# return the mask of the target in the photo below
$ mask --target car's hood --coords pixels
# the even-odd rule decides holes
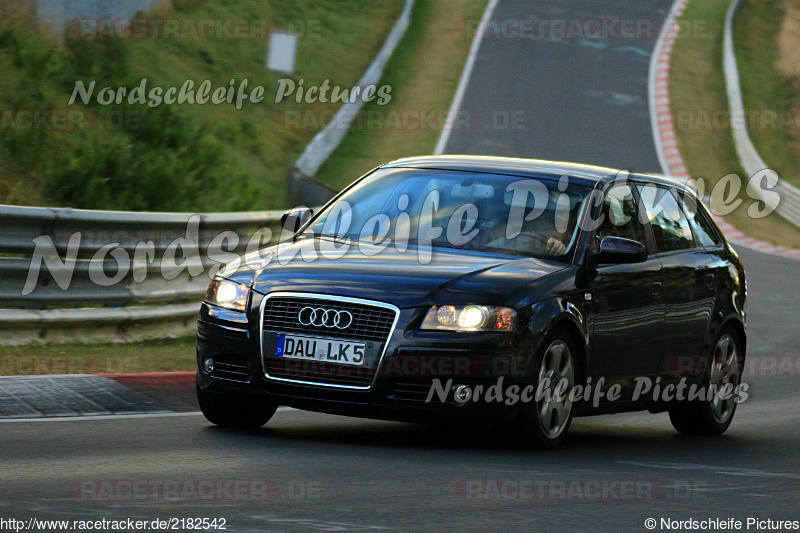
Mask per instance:
[[[391,246],[378,251],[377,247],[368,249],[354,245],[337,253],[332,252],[334,246],[343,246],[329,241],[306,239],[296,243],[270,247],[245,257],[239,262],[232,264],[221,272],[222,276],[251,286],[261,293],[284,291],[321,293],[369,299],[391,303],[399,307],[440,304],[446,301],[451,304],[470,303],[494,303],[508,301],[508,296],[530,282],[565,268],[564,264],[553,261],[448,249],[410,246],[402,252]],[[322,256],[319,252],[315,253],[315,242],[331,251]]]

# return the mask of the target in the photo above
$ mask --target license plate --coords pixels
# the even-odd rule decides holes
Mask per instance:
[[[360,366],[364,364],[365,358],[365,344],[310,337],[278,334],[274,357],[282,357],[294,359],[313,360],[339,364]]]

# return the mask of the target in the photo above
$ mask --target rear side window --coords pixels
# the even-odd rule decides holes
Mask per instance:
[[[694,248],[696,246],[689,221],[684,214],[677,201],[668,188],[658,186],[651,184],[637,185],[641,199],[640,216],[649,219],[655,239],[658,252],[668,252]]]
[[[703,209],[696,204],[700,200],[679,196],[681,200],[681,204],[693,230],[697,238],[704,247],[712,247],[720,244],[721,240],[715,226]]]

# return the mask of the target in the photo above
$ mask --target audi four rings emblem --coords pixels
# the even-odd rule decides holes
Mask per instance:
[[[349,327],[353,322],[353,316],[349,311],[343,310],[319,308],[314,308],[307,306],[300,310],[298,317],[300,324],[307,326],[311,326],[333,328],[343,330]]]

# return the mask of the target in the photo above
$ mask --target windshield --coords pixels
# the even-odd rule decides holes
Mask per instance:
[[[502,254],[565,258],[572,255],[577,239],[577,222],[591,188],[571,183],[567,175],[557,179],[539,179],[481,173],[416,169],[382,169],[364,179],[321,213],[300,237],[325,236],[385,246],[393,243],[397,246],[414,245],[482,251]]]

